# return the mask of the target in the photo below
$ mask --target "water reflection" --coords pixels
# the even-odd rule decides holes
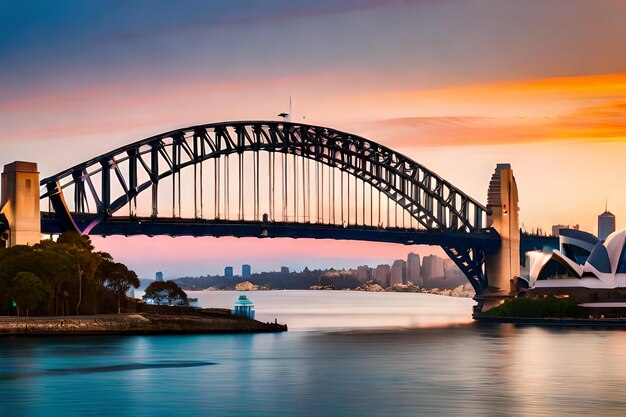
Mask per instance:
[[[46,369],[39,371],[15,372],[17,373],[0,374],[0,380],[4,380],[42,376],[56,376],[78,374],[103,373],[108,372],[116,372],[146,369],[177,368],[184,368],[213,365],[215,363],[205,362],[165,362],[163,363],[135,363],[101,366],[94,366],[71,368],[66,368]]]
[[[467,307],[465,301],[442,297],[410,299],[389,294],[388,300],[375,298],[374,307],[360,309],[347,319],[342,315],[323,331],[306,328],[307,320],[296,322],[302,310],[311,311],[319,301],[322,311],[327,301],[310,297],[304,306],[300,295],[291,307],[288,300],[276,301],[276,311],[272,311],[272,295],[265,298],[255,296],[255,303],[268,314],[289,313],[300,331],[279,334],[104,337],[82,338],[7,338],[0,345],[0,375],[17,375],[18,379],[0,380],[0,415],[39,416],[147,416],[160,415],[193,416],[431,416],[556,416],[583,415],[624,416],[626,409],[621,390],[626,384],[626,332],[611,330],[548,329],[505,325],[484,326],[467,323],[466,317],[450,320]],[[418,303],[420,327],[402,327],[408,320],[393,321],[398,311]],[[372,330],[362,326],[373,316],[381,316],[391,327]],[[347,294],[341,305],[361,304],[367,297]],[[69,370],[52,374],[49,370]],[[331,314],[320,314],[328,321]],[[445,326],[438,326],[444,317]]]

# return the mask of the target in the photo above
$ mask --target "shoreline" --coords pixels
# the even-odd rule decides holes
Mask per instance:
[[[224,334],[247,333],[270,333],[287,331],[287,325],[275,323],[266,323],[238,316],[219,314],[188,315],[184,314],[130,313],[108,314],[89,316],[59,316],[37,317],[0,317],[0,336],[30,336],[89,335],[141,335],[174,334]]]
[[[436,295],[445,297],[464,298],[474,299],[475,293],[465,292],[466,293],[455,292],[452,290],[426,289],[421,289],[417,291],[396,291],[390,290],[376,291],[360,289],[290,289],[264,289],[248,290],[226,289],[207,288],[203,289],[190,289],[188,288],[183,291],[195,293],[210,292],[227,292],[250,293],[276,292],[289,291],[316,291],[348,292],[369,293],[395,293],[418,294]]]

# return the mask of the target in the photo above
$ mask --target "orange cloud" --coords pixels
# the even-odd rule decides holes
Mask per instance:
[[[562,141],[626,141],[626,73],[603,75],[544,79],[489,85],[468,86],[456,88],[414,92],[385,93],[389,97],[393,97],[392,105],[414,110],[417,115],[384,119],[373,124],[371,136],[379,138],[389,145],[403,147],[432,146],[481,145]],[[472,116],[454,116],[465,110]]]
[[[575,99],[593,97],[612,97],[626,95],[626,72],[620,73],[566,77],[555,77],[540,79],[535,79],[501,83],[471,85],[449,88],[414,91],[405,91],[385,93],[388,98],[405,99],[416,99],[431,98],[466,101],[470,99],[497,99],[511,100],[523,98],[534,99],[547,96],[551,98],[566,97]]]

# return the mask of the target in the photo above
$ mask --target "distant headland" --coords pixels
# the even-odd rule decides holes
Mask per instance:
[[[265,271],[253,273],[250,265],[246,264],[242,265],[240,275],[235,275],[233,266],[226,266],[223,275],[213,275],[180,277],[170,278],[184,290],[231,290],[248,291],[271,290],[347,290],[381,292],[415,292],[464,297],[472,297],[476,294],[459,268],[450,260],[434,255],[422,256],[410,252],[405,259],[398,259],[388,264],[382,264],[375,267],[364,265],[348,269],[310,269],[306,267],[300,271],[294,271],[284,266],[278,271]],[[163,272],[156,272],[155,281],[163,280]],[[142,286],[147,286],[155,280],[142,279]]]

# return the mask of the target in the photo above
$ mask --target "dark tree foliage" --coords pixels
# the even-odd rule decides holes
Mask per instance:
[[[579,306],[576,300],[569,298],[559,298],[552,295],[543,298],[518,297],[506,301],[500,305],[490,309],[482,314],[488,317],[507,317],[530,318],[583,318],[587,316],[584,308]]]
[[[135,273],[114,263],[110,255],[96,252],[88,236],[83,236],[73,231],[60,235],[57,241],[45,240],[33,246],[18,246],[0,249],[0,311],[4,314],[17,314],[17,309],[12,308],[14,301],[18,308],[28,308],[30,315],[62,315],[112,313],[119,311],[118,307],[125,298],[120,294],[127,284],[134,286],[138,283]],[[29,298],[31,293],[43,294],[44,299],[33,304],[27,301],[28,307],[24,304],[24,297]],[[106,268],[110,264],[116,265],[111,278],[101,273],[101,268]],[[41,285],[29,275],[27,279],[22,273],[31,273],[40,281]],[[22,299],[22,306],[18,302],[18,298]]]
[[[287,274],[279,272],[266,272],[255,274],[246,280],[255,285],[261,286],[273,289],[308,289],[314,285],[330,286],[336,289],[354,289],[363,284],[356,277],[347,275],[333,276],[325,276],[322,271],[303,271],[299,273],[292,272]],[[234,289],[235,285],[242,280],[232,279],[234,278],[219,276],[207,276],[203,277],[191,277],[179,278],[175,280],[183,289],[204,289],[210,287],[221,289]]]
[[[155,281],[146,288],[143,298],[145,302],[158,305],[181,306],[189,306],[187,295],[174,281]]]
[[[136,273],[130,270],[123,264],[114,262],[110,254],[104,253],[100,253],[102,260],[96,272],[96,281],[105,288],[117,296],[118,306],[118,313],[121,313],[121,303],[127,291],[131,288],[138,288],[140,285],[140,281]]]
[[[48,298],[50,291],[49,286],[41,280],[41,279],[31,272],[20,272],[13,278],[11,291],[15,302],[18,315],[20,315],[20,309],[25,309],[28,317],[30,311],[36,308]]]

